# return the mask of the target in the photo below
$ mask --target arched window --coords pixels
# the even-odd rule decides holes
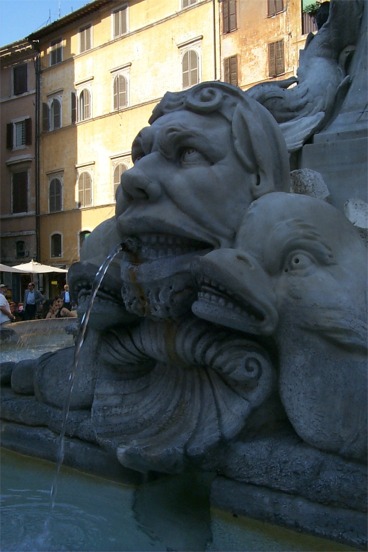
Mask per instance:
[[[57,212],[62,210],[62,186],[61,181],[57,178],[53,178],[50,183],[49,190],[49,212]]]
[[[61,127],[61,104],[59,100],[57,99],[53,99],[51,104],[50,113],[50,130],[57,129]]]
[[[79,97],[79,121],[82,121],[90,118],[91,116],[91,95],[88,89],[83,89],[80,94]]]
[[[183,88],[187,88],[193,86],[199,82],[199,56],[195,50],[188,50],[184,55],[182,61],[182,84]]]
[[[120,184],[121,176],[127,169],[126,165],[122,164],[124,163],[120,163],[115,167],[114,171],[113,180],[114,198],[115,198],[118,187]]]
[[[88,172],[84,172],[80,174],[78,181],[78,199],[79,207],[87,207],[92,205],[92,181],[91,176]]]
[[[123,107],[127,106],[128,102],[127,97],[127,79],[123,75],[119,74],[114,78],[113,89],[114,106],[114,110],[118,110]]]
[[[51,257],[62,257],[62,235],[58,233],[56,233],[51,236]]]
[[[89,236],[91,232],[89,231],[81,231],[79,234],[79,249],[80,251],[85,241]]]

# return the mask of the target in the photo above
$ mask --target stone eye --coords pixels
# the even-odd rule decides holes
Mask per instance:
[[[284,265],[284,272],[298,271],[302,271],[307,269],[315,264],[313,257],[306,253],[301,251],[295,251],[289,254]]]
[[[209,164],[203,155],[197,149],[190,147],[186,147],[181,149],[179,153],[180,159],[180,161],[182,165],[200,164]]]

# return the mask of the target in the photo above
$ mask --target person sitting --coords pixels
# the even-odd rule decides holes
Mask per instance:
[[[57,318],[72,317],[76,317],[76,313],[73,312],[63,306],[63,299],[60,297],[55,297],[46,316],[46,319]]]

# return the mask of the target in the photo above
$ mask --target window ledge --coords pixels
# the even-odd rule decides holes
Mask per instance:
[[[5,162],[5,163],[7,166],[16,164],[21,163],[27,162],[29,163],[33,161],[34,160],[34,156],[29,154],[23,154],[25,155],[20,155],[13,157],[12,157]]]

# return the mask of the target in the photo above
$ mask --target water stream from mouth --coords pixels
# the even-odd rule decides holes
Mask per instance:
[[[97,271],[92,287],[91,293],[86,310],[83,315],[81,320],[80,327],[76,340],[74,352],[74,356],[72,368],[69,375],[68,382],[68,388],[67,399],[65,402],[62,415],[62,424],[57,449],[57,464],[55,476],[52,484],[50,493],[51,503],[51,510],[54,509],[57,493],[57,484],[61,467],[64,461],[65,447],[65,436],[68,417],[69,413],[74,382],[78,367],[81,352],[86,335],[89,320],[95,299],[104,277],[110,265],[118,254],[122,251],[123,247],[120,243],[107,257]]]

